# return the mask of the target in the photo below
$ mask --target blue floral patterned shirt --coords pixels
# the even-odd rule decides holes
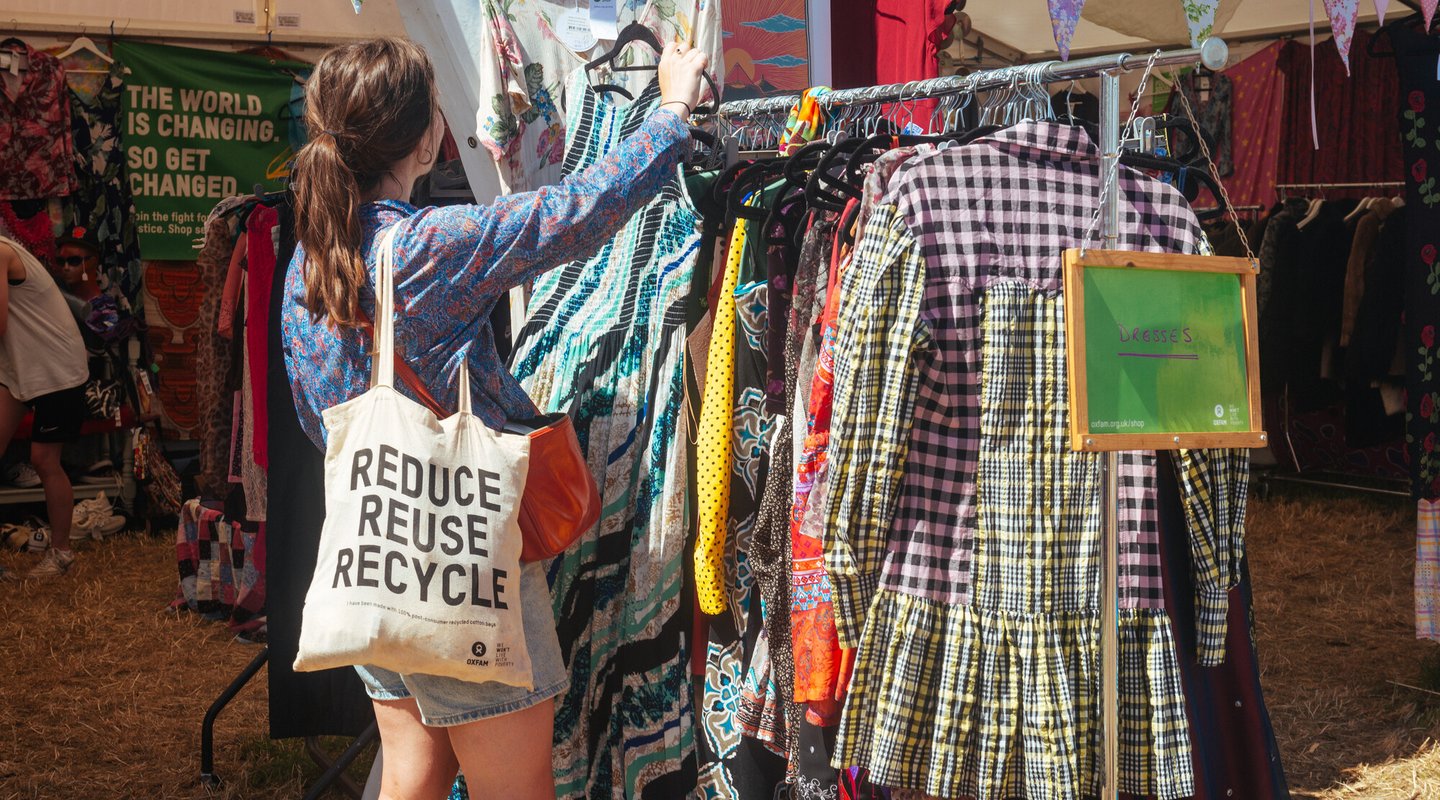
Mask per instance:
[[[652,114],[616,151],[585,171],[568,176],[561,184],[496,199],[492,204],[422,208],[391,200],[369,203],[361,209],[364,259],[371,268],[371,281],[362,292],[360,307],[374,319],[373,271],[383,230],[399,224],[395,242],[396,352],[415,370],[438,402],[452,408],[457,400],[456,376],[463,359],[471,376],[473,413],[497,430],[507,420],[535,415],[534,405],[498,357],[488,315],[510,288],[564,263],[588,257],[671,181],[688,148],[689,128],[675,113],[662,109]],[[358,329],[331,327],[325,318],[313,323],[303,304],[305,252],[297,247],[287,275],[281,321],[286,360],[301,426],[318,447],[325,447],[321,411],[366,392],[371,366],[370,335]],[[414,397],[401,383],[399,390]]]

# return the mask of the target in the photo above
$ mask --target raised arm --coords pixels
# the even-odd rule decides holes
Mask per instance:
[[[412,273],[400,275],[399,291],[404,294],[407,281],[417,280],[428,286],[438,281],[467,296],[494,296],[561,264],[589,256],[659,193],[667,181],[674,180],[689,144],[689,128],[685,120],[700,97],[700,77],[707,60],[699,51],[680,52],[674,44],[668,46],[659,66],[662,105],[614,151],[584,171],[570,175],[558,185],[500,198],[486,206],[455,206],[429,209],[413,218],[397,244],[404,257],[397,261],[414,265]],[[447,274],[433,275],[431,268],[445,270]]]

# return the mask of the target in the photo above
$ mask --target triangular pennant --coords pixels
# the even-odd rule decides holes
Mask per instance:
[[[1324,0],[1324,5],[1331,24],[1332,36],[1349,75],[1350,69],[1349,53],[1358,12],[1358,0]]]
[[[1378,23],[1383,26],[1386,12],[1389,4],[1389,0],[1373,0],[1375,9],[1378,16]]]
[[[1428,31],[1436,12],[1437,4],[1440,0],[1420,0],[1426,28]]]
[[[1210,37],[1213,30],[1216,13],[1220,0],[1180,0],[1186,19],[1192,46],[1198,47],[1203,41]]]
[[[1053,34],[1062,60],[1068,60],[1071,41],[1083,7],[1085,0],[1047,0],[1052,24]]]

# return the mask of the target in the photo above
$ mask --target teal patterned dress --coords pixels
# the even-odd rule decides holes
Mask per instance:
[[[570,692],[557,699],[554,759],[558,798],[686,798],[696,783],[694,715],[689,688],[687,633],[692,598],[683,591],[687,532],[685,500],[686,453],[678,431],[684,390],[683,357],[686,341],[686,308],[700,242],[699,221],[678,173],[659,194],[593,257],[550,271],[535,282],[528,321],[517,338],[511,369],[541,410],[569,412],[604,500],[601,522],[549,568],[556,620],[571,679]],[[581,70],[570,78],[566,175],[600,160],[659,105],[658,87],[653,83],[626,106],[617,97],[596,95]]]

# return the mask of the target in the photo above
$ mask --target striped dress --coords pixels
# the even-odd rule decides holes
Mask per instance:
[[[601,522],[548,568],[560,641],[571,673],[571,689],[557,701],[554,761],[559,798],[672,798],[685,796],[695,784],[693,713],[690,700],[683,588],[686,547],[685,485],[686,457],[678,431],[684,388],[685,312],[700,241],[698,219],[678,175],[595,256],[554,270],[536,280],[528,321],[517,338],[511,369],[541,410],[569,412],[604,499]],[[582,170],[618,146],[659,104],[658,87],[653,83],[626,106],[591,90],[581,69],[570,79],[565,175]]]

